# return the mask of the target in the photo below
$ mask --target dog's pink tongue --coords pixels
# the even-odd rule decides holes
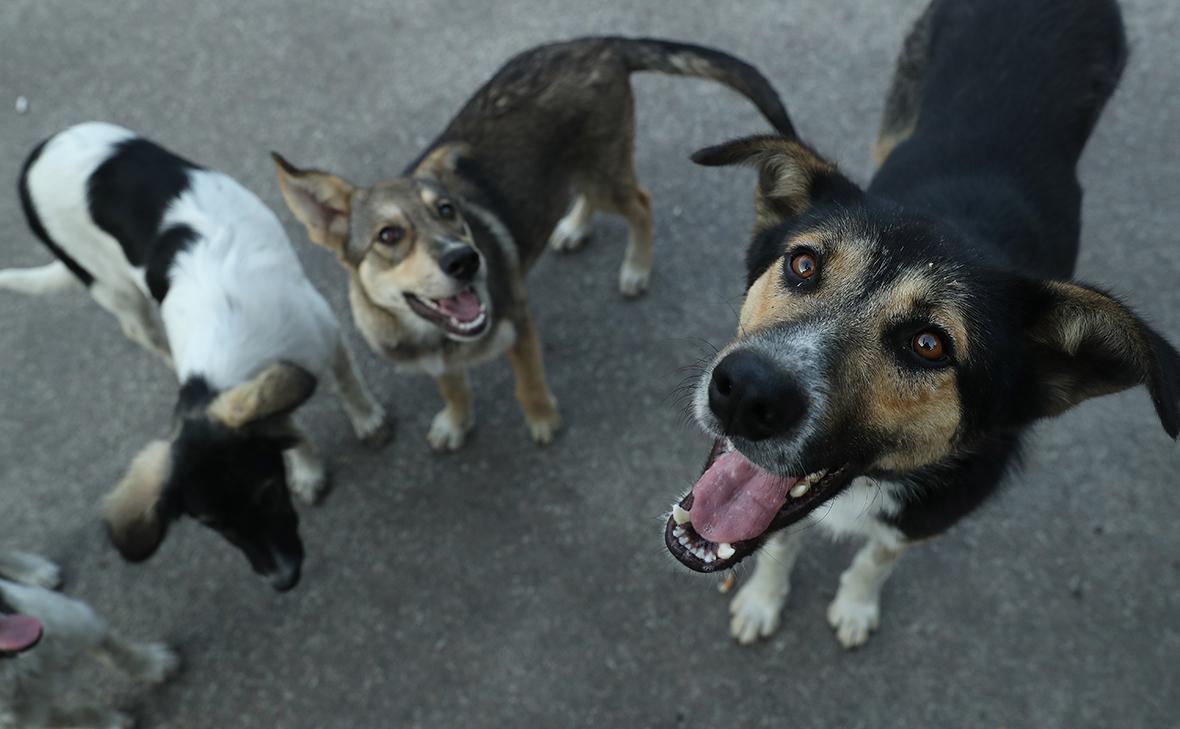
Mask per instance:
[[[40,639],[42,632],[42,625],[37,619],[22,615],[0,615],[0,652],[7,653],[15,653],[25,650],[33,645]]]
[[[455,296],[439,300],[438,303],[441,309],[450,316],[461,322],[467,322],[475,320],[482,311],[482,305],[479,298],[473,291],[467,290]]]
[[[757,537],[765,531],[786,500],[787,494],[798,479],[775,476],[760,469],[735,450],[718,457],[693,487],[693,499],[690,515],[692,526],[699,535],[715,543],[733,543]]]

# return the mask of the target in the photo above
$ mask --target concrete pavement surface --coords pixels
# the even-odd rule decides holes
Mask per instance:
[[[342,273],[328,252],[312,247],[281,201],[267,151],[365,183],[399,171],[504,60],[533,44],[595,32],[666,36],[724,48],[759,66],[781,92],[802,135],[863,182],[894,54],[925,0],[774,0],[669,2],[414,0],[350,1],[6,0],[0,4],[0,180],[10,186],[28,149],[52,132],[88,118],[118,122],[242,181],[279,212],[310,274],[344,321],[369,383],[398,418],[396,441],[377,453],[357,444],[337,403],[320,394],[300,418],[330,459],[336,489],[321,507],[302,510],[307,557],[302,585],[277,596],[213,533],[182,521],[150,563],[124,565],[102,536],[96,504],[144,442],[167,431],[175,384],[159,362],[122,337],[114,320],[81,293],[36,300],[0,292],[0,544],[43,552],[65,566],[68,592],[88,600],[125,634],[173,640],[186,658],[185,671],[173,684],[148,692],[93,666],[81,671],[84,681],[151,727],[537,727],[1165,727],[1180,722],[1180,450],[1163,432],[1142,389],[1096,401],[1035,430],[1024,469],[1001,497],[944,537],[910,552],[884,591],[882,627],[862,650],[845,653],[832,637],[823,613],[854,547],[814,539],[801,557],[780,634],[755,648],[738,647],[727,635],[727,602],[710,579],[689,574],[664,553],[661,515],[697,475],[708,441],[683,415],[674,393],[684,369],[732,334],[742,291],[742,253],[752,216],[752,173],[697,169],[686,158],[699,147],[768,128],[746,100],[710,82],[649,75],[637,76],[639,171],[654,198],[656,266],[649,296],[633,304],[618,296],[615,280],[626,232],[619,219],[598,218],[593,243],[574,256],[547,255],[531,276],[531,294],[566,428],[549,449],[532,446],[516,406],[509,369],[500,361],[474,371],[479,428],[462,454],[439,458],[423,438],[439,402],[429,379],[397,374],[350,333]],[[1079,277],[1119,292],[1174,342],[1180,342],[1180,104],[1180,7],[1172,0],[1128,0],[1125,5],[1132,60],[1080,167],[1087,194]],[[41,264],[50,257],[26,230],[13,189],[0,196],[0,266]]]

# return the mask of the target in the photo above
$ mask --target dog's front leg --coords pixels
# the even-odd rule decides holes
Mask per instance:
[[[328,483],[326,467],[322,459],[306,434],[293,423],[288,423],[286,427],[299,440],[294,446],[283,452],[288,481],[291,491],[307,504],[316,504],[326,491]]]
[[[557,403],[548,386],[543,365],[540,343],[532,316],[526,311],[517,323],[517,338],[507,354],[516,379],[516,396],[524,414],[533,440],[540,445],[550,444],[561,423]]]
[[[388,442],[393,434],[392,428],[384,409],[373,397],[358,374],[352,356],[342,341],[338,343],[333,363],[333,374],[344,409],[358,438],[368,445],[378,447]]]
[[[730,633],[739,643],[748,645],[775,632],[780,624],[782,610],[790,589],[790,576],[802,545],[802,532],[783,530],[771,536],[759,551],[753,576],[738,590],[730,605],[731,620]]]
[[[427,438],[432,448],[438,452],[452,452],[458,450],[463,444],[468,433],[474,425],[474,415],[473,398],[466,369],[446,373],[436,379],[437,386],[444,401],[444,408],[434,416]]]
[[[840,643],[846,648],[855,648],[865,643],[871,631],[878,627],[880,592],[905,548],[893,548],[880,541],[871,538],[856,555],[850,566],[841,576],[838,592],[828,610],[828,621],[834,630]]]

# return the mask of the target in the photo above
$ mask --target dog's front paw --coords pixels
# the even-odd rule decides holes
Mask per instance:
[[[161,684],[174,676],[180,668],[180,659],[177,653],[169,646],[160,642],[142,644],[138,647],[142,657],[142,667],[137,676],[140,680],[150,684]]]
[[[49,589],[56,589],[62,584],[62,577],[60,567],[46,558],[31,553],[21,552],[13,552],[8,555],[9,569],[11,573],[7,575],[10,579],[27,585]]]
[[[378,407],[370,414],[361,420],[354,423],[354,430],[357,436],[366,446],[376,449],[385,446],[392,440],[394,433],[394,428],[392,420],[382,408]]]
[[[444,409],[435,415],[427,435],[428,440],[434,451],[441,453],[454,452],[462,447],[468,433],[474,425],[473,421],[463,422],[457,422],[448,409]]]
[[[647,289],[650,277],[650,270],[637,268],[625,263],[620,270],[619,283],[620,292],[626,297],[633,298],[642,295]]]
[[[575,221],[564,217],[553,230],[548,243],[553,250],[561,252],[572,252],[582,247],[590,237],[588,227],[577,225]]]
[[[317,504],[328,490],[328,476],[323,462],[317,459],[308,462],[292,459],[288,460],[288,480],[291,491],[305,503],[311,505]]]
[[[787,595],[787,591],[768,591],[754,580],[741,587],[730,603],[731,620],[730,625],[730,633],[740,644],[749,645],[760,639],[769,637],[779,628],[781,621],[781,614]]]
[[[844,648],[851,649],[863,645],[867,640],[871,632],[879,626],[879,603],[876,599],[868,600],[853,598],[841,590],[830,605],[827,614],[828,622],[835,631],[837,639]]]
[[[532,440],[539,445],[547,445],[552,442],[561,425],[561,416],[554,403],[552,410],[542,415],[527,415],[526,419]]]

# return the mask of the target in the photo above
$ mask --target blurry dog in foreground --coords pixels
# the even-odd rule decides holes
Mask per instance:
[[[587,239],[595,211],[622,215],[630,225],[630,239],[618,280],[624,296],[639,296],[647,287],[652,261],[650,197],[636,179],[633,156],[634,101],[628,77],[635,71],[652,71],[714,79],[746,95],[781,134],[794,133],[776,92],[755,68],[731,56],[703,47],[660,40],[599,37],[541,46],[514,57],[473,96],[437,139],[398,177],[361,188],[327,172],[301,170],[275,154],[283,196],[296,217],[305,225],[312,241],[333,251],[348,272],[351,307],[357,327],[373,349],[406,369],[434,376],[445,405],[432,422],[427,439],[438,452],[459,449],[475,422],[467,368],[505,352],[515,373],[517,396],[534,442],[549,444],[560,424],[558,408],[544,375],[540,343],[527,300],[524,277],[547,246],[560,250],[575,250]]]
[[[161,643],[131,643],[114,634],[86,604],[53,591],[59,581],[57,566],[37,556],[16,552],[0,552],[0,729],[38,729],[42,727],[76,727],[80,729],[123,729],[134,724],[129,716],[100,706],[64,706],[60,698],[69,691],[70,671],[84,654],[92,654],[134,678],[156,685],[174,674],[179,664],[176,655]]]
[[[756,570],[732,602],[731,634],[745,644],[777,628],[806,522],[834,534],[861,535],[868,540],[843,576],[827,617],[844,647],[861,645],[878,623],[880,589],[907,545],[940,533],[993,495],[1016,456],[1022,433],[1031,422],[1061,413],[1087,399],[1145,384],[1165,431],[1175,439],[1180,428],[1180,354],[1114,296],[1071,280],[1078,250],[1081,200],[1076,164],[1125,63],[1126,46],[1119,8],[1112,0],[934,0],[915,24],[900,56],[875,150],[879,169],[863,190],[794,136],[747,138],[700,151],[693,159],[703,165],[750,165],[758,171],[755,232],[747,253],[748,285],[737,338],[721,350],[695,388],[695,410],[701,425],[716,439],[699,482],[672,508],[664,541],[676,559],[697,572],[723,571],[760,548]]]

